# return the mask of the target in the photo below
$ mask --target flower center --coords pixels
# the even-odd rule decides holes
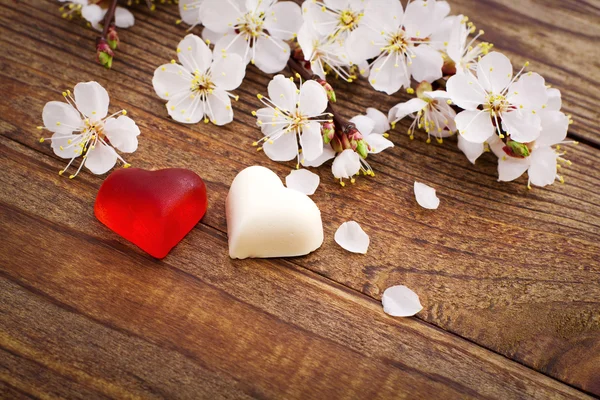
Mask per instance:
[[[246,39],[258,38],[262,34],[265,16],[264,12],[257,13],[257,14],[253,11],[247,13],[239,20],[238,24],[234,27],[237,32],[245,35]]]
[[[357,27],[359,22],[362,18],[363,14],[357,13],[351,10],[345,10],[340,13],[339,17],[339,21],[340,30],[353,30]]]
[[[408,49],[409,45],[407,38],[403,30],[400,30],[395,33],[388,36],[387,41],[387,45],[383,47],[383,51],[390,53],[398,53],[402,54],[406,53],[407,49]]]
[[[300,129],[307,123],[308,123],[308,118],[302,114],[299,110],[294,110],[288,117],[290,122],[289,129],[289,131],[294,132]]]
[[[200,73],[196,72],[191,82],[191,92],[201,95],[205,95],[211,94],[215,86],[211,79],[210,75],[206,74],[201,75]]]
[[[504,95],[500,94],[492,94],[494,93],[488,95],[486,100],[486,104],[484,104],[484,109],[489,112],[498,115],[502,113],[507,111],[509,107],[509,103]]]

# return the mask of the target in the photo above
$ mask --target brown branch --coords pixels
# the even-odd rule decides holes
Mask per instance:
[[[108,10],[107,11],[104,17],[102,34],[99,38],[100,41],[104,40],[105,41],[106,41],[106,37],[108,32],[108,30],[113,21],[117,4],[117,0],[112,0]]]

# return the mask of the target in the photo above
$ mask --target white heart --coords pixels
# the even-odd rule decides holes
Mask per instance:
[[[319,248],[323,242],[323,230],[320,211],[316,205],[308,196],[295,190],[285,188],[279,177],[269,169],[259,166],[253,166],[245,169],[237,175],[231,185],[226,202],[227,225],[230,257],[242,259],[250,257],[254,258],[287,257],[305,255]]]

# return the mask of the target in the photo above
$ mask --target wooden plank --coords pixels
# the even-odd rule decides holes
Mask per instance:
[[[581,393],[468,342],[414,319],[397,320],[384,315],[376,301],[284,261],[259,260],[233,261],[226,256],[226,238],[222,233],[204,226],[194,229],[166,260],[160,262],[132,249],[105,232],[87,209],[99,179],[83,177],[67,191],[56,191],[61,179],[42,179],[57,163],[18,145],[1,143],[2,167],[11,167],[15,160],[28,163],[26,182],[19,172],[0,176],[6,190],[0,199],[0,212],[3,222],[0,233],[6,239],[0,255],[3,272],[2,291],[9,301],[1,302],[6,321],[0,341],[2,348],[21,357],[34,359],[53,373],[54,382],[68,388],[77,383],[108,397],[186,396],[182,390],[204,398],[215,392],[229,398],[238,396],[302,398],[352,397],[383,398],[426,397],[443,392],[447,398],[528,397],[553,398],[586,397]],[[23,197],[39,199],[26,212],[20,208],[16,189]],[[48,201],[65,206],[58,212],[44,213]],[[33,390],[46,383],[33,381]]]
[[[440,146],[428,146],[418,140],[411,142],[402,134],[392,136],[398,147],[372,161],[379,176],[342,191],[333,182],[326,166],[319,170],[323,183],[314,198],[323,211],[327,238],[324,247],[315,254],[292,262],[376,299],[389,284],[406,283],[420,294],[426,307],[421,318],[550,375],[596,394],[600,393],[597,380],[600,343],[598,244],[599,220],[597,149],[583,145],[571,149],[569,157],[577,164],[566,172],[568,185],[527,191],[522,183],[502,184],[494,182],[495,168],[491,156],[471,167],[450,142]],[[203,225],[225,232],[223,204],[228,185],[242,167],[258,163],[271,167],[283,177],[291,166],[272,163],[248,145],[260,135],[249,112],[258,106],[252,95],[264,91],[269,78],[250,67],[245,84],[237,91],[243,98],[234,105],[237,120],[223,129],[204,124],[188,127],[167,121],[163,103],[154,96],[149,79],[155,67],[173,57],[173,49],[183,30],[170,24],[177,13],[172,9],[150,15],[140,9],[134,28],[122,32],[123,46],[113,71],[105,71],[92,64],[93,34],[74,23],[66,23],[56,16],[54,3],[28,2],[18,7],[10,3],[0,5],[0,41],[2,49],[0,85],[15,96],[1,98],[2,132],[11,141],[2,143],[16,151],[7,169],[23,180],[31,179],[28,171],[18,166],[24,163],[17,142],[49,155],[48,146],[35,143],[36,131],[22,128],[39,124],[39,112],[46,101],[57,99],[56,93],[78,81],[96,79],[109,89],[114,107],[127,107],[142,129],[140,148],[128,161],[145,168],[180,166],[195,169],[207,180],[212,204]],[[47,161],[38,163],[30,152],[26,165],[36,165],[44,171],[36,180],[53,182],[53,189],[67,192],[70,213],[56,209],[56,193],[48,191],[42,203],[37,192],[10,192],[10,204],[38,218],[52,216],[52,221],[77,229],[69,215],[89,212],[99,179],[83,175],[80,180],[90,179],[88,201],[73,208],[73,204],[81,201],[74,188],[81,184],[53,177]],[[340,223],[349,219],[357,219],[371,235],[373,243],[368,257],[350,255],[335,246],[331,236]],[[383,111],[407,96],[392,98],[368,90],[367,83],[349,86],[340,85],[345,94],[340,101],[341,110],[348,118],[377,103]],[[425,181],[438,188],[443,204],[437,213],[429,213],[416,208],[410,187],[414,179]],[[98,225],[94,234],[125,252],[138,251]],[[586,136],[576,112],[593,121],[594,115],[573,102],[576,134]],[[501,24],[493,29],[501,42],[511,36]],[[574,84],[573,96],[586,102],[587,93]],[[12,24],[24,9],[29,17],[20,24]],[[13,46],[9,38],[19,36],[19,46]]]

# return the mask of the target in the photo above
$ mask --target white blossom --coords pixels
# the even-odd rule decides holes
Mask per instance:
[[[65,3],[61,8],[63,18],[68,18],[75,14],[81,14],[82,17],[89,22],[92,27],[97,30],[103,30],[102,22],[108,9],[108,4],[107,2],[96,4],[100,2],[93,0],[59,0],[60,2]],[[134,25],[135,19],[132,13],[127,9],[123,7],[117,6],[115,10],[114,21],[117,28],[128,28]]]
[[[305,60],[310,63],[310,67],[313,73],[317,75],[322,79],[326,79],[326,75],[332,70],[334,74],[351,83],[357,77],[349,71],[351,66],[349,60],[343,40],[332,38],[328,36],[320,34],[308,23],[304,23],[300,29],[297,37],[298,43],[304,55]]]
[[[321,35],[328,38],[344,41],[350,33],[359,27],[364,15],[365,5],[369,2],[364,0],[326,0],[320,1],[310,0],[306,0],[302,5],[304,20],[316,30]]]
[[[389,111],[388,116],[390,122],[393,128],[397,122],[410,114],[414,119],[408,130],[409,137],[413,140],[415,129],[424,129],[428,136],[427,143],[430,143],[432,134],[441,144],[444,137],[451,136],[456,130],[455,121],[456,113],[448,103],[449,95],[444,91],[427,91],[419,92],[419,97],[410,100],[396,105]],[[430,90],[432,86],[425,82],[429,87]]]
[[[469,39],[470,35],[476,32],[476,28],[474,24],[468,21],[468,17],[461,15],[446,17],[440,27],[431,37],[435,47],[443,51],[456,70],[456,74],[475,73],[477,70],[477,64],[480,57],[488,54],[493,45],[486,42],[475,43],[475,41],[484,34],[484,30],[479,30],[475,36]]]
[[[557,173],[561,163],[569,166],[571,162],[563,158],[564,152],[560,152],[560,145],[568,143],[578,143],[573,141],[565,141],[569,125],[572,122],[569,117],[560,111],[560,92],[554,89],[548,89],[548,95],[552,100],[547,108],[540,112],[541,126],[541,133],[535,141],[528,143],[519,143],[508,139],[506,143],[497,137],[490,139],[489,146],[498,158],[498,169],[499,181],[511,181],[521,176],[524,172],[528,172],[528,187],[531,188],[531,184],[538,186],[544,186],[552,184],[557,180],[564,183],[564,178]]]
[[[449,11],[447,2],[431,0],[425,1],[419,0],[411,2],[404,11],[400,2],[396,0],[371,0],[365,8],[364,16],[365,22],[349,34],[346,46],[352,63],[359,64],[365,60],[374,58],[368,80],[375,89],[391,95],[403,87],[409,87],[411,75],[417,82],[425,81],[431,82],[442,77],[443,58],[440,52],[433,47],[429,37],[440,24]]]
[[[297,157],[298,164],[315,160],[323,154],[323,140],[321,132],[321,122],[330,121],[331,115],[325,112],[328,102],[326,91],[320,84],[313,80],[300,83],[300,88],[297,87],[292,78],[287,78],[282,75],[276,75],[268,86],[269,97],[257,96],[266,107],[253,112],[257,119],[257,123],[265,136],[259,141],[253,144],[263,146],[258,149],[262,149],[269,158],[275,161],[289,161]],[[297,144],[299,140],[302,152]]]
[[[447,90],[453,102],[464,110],[457,115],[455,119],[456,126],[461,135],[467,140],[474,143],[483,143],[496,133],[501,139],[504,135],[501,129],[511,136],[513,140],[524,143],[534,141],[539,135],[541,131],[541,122],[539,111],[547,106],[548,98],[544,80],[540,75],[531,72],[521,76],[521,72],[513,77],[512,65],[509,59],[501,53],[493,52],[480,59],[477,68],[477,77],[470,74],[452,76],[447,83]]]
[[[197,35],[189,34],[178,44],[177,53],[180,65],[173,60],[168,64],[161,65],[154,71],[153,86],[158,96],[167,101],[166,107],[169,115],[176,121],[183,123],[197,123],[203,119],[205,123],[211,122],[216,125],[223,125],[233,121],[233,112],[230,98],[239,98],[229,93],[240,85],[245,75],[245,67],[240,57],[235,54],[219,55],[213,60],[213,54],[207,45]]]
[[[116,153],[115,148],[125,153],[133,153],[138,147],[137,137],[141,132],[133,120],[125,115],[127,111],[121,110],[108,117],[109,96],[105,89],[97,82],[77,83],[72,94],[69,89],[62,94],[66,102],[52,101],[47,103],[44,107],[42,115],[44,125],[37,128],[41,130],[45,129],[54,133],[51,137],[41,138],[40,143],[50,139],[52,149],[57,156],[70,160],[67,166],[58,172],[61,175],[70,168],[76,158],[81,156],[82,160],[77,170],[68,177],[74,179],[84,166],[94,174],[103,174],[110,170],[119,159],[125,167],[129,166],[121,156]]]
[[[390,129],[390,125],[385,115],[378,110],[370,107],[367,111],[367,115],[359,115],[352,118],[348,121],[354,124],[368,145],[368,154],[376,154],[386,149],[393,147],[394,145],[391,141],[386,138],[390,135],[386,132]]]
[[[337,155],[332,165],[332,172],[335,178],[340,180],[340,183],[344,186],[344,179],[349,179],[351,183],[355,183],[354,176],[361,172],[365,175],[374,176],[375,174],[372,168],[366,159],[367,154],[376,154],[395,145],[387,138],[387,131],[390,127],[386,116],[378,110],[368,107],[366,115],[359,115],[352,118],[349,122],[355,125],[363,140],[366,144],[366,151],[365,158],[361,157],[357,149],[345,149]]]
[[[215,54],[238,54],[246,64],[250,62],[266,73],[275,73],[281,71],[285,67],[290,55],[290,47],[286,41],[295,37],[302,23],[301,9],[297,4],[290,1],[264,0],[205,0],[200,7],[200,18],[205,26],[203,33],[204,38],[215,42]]]

